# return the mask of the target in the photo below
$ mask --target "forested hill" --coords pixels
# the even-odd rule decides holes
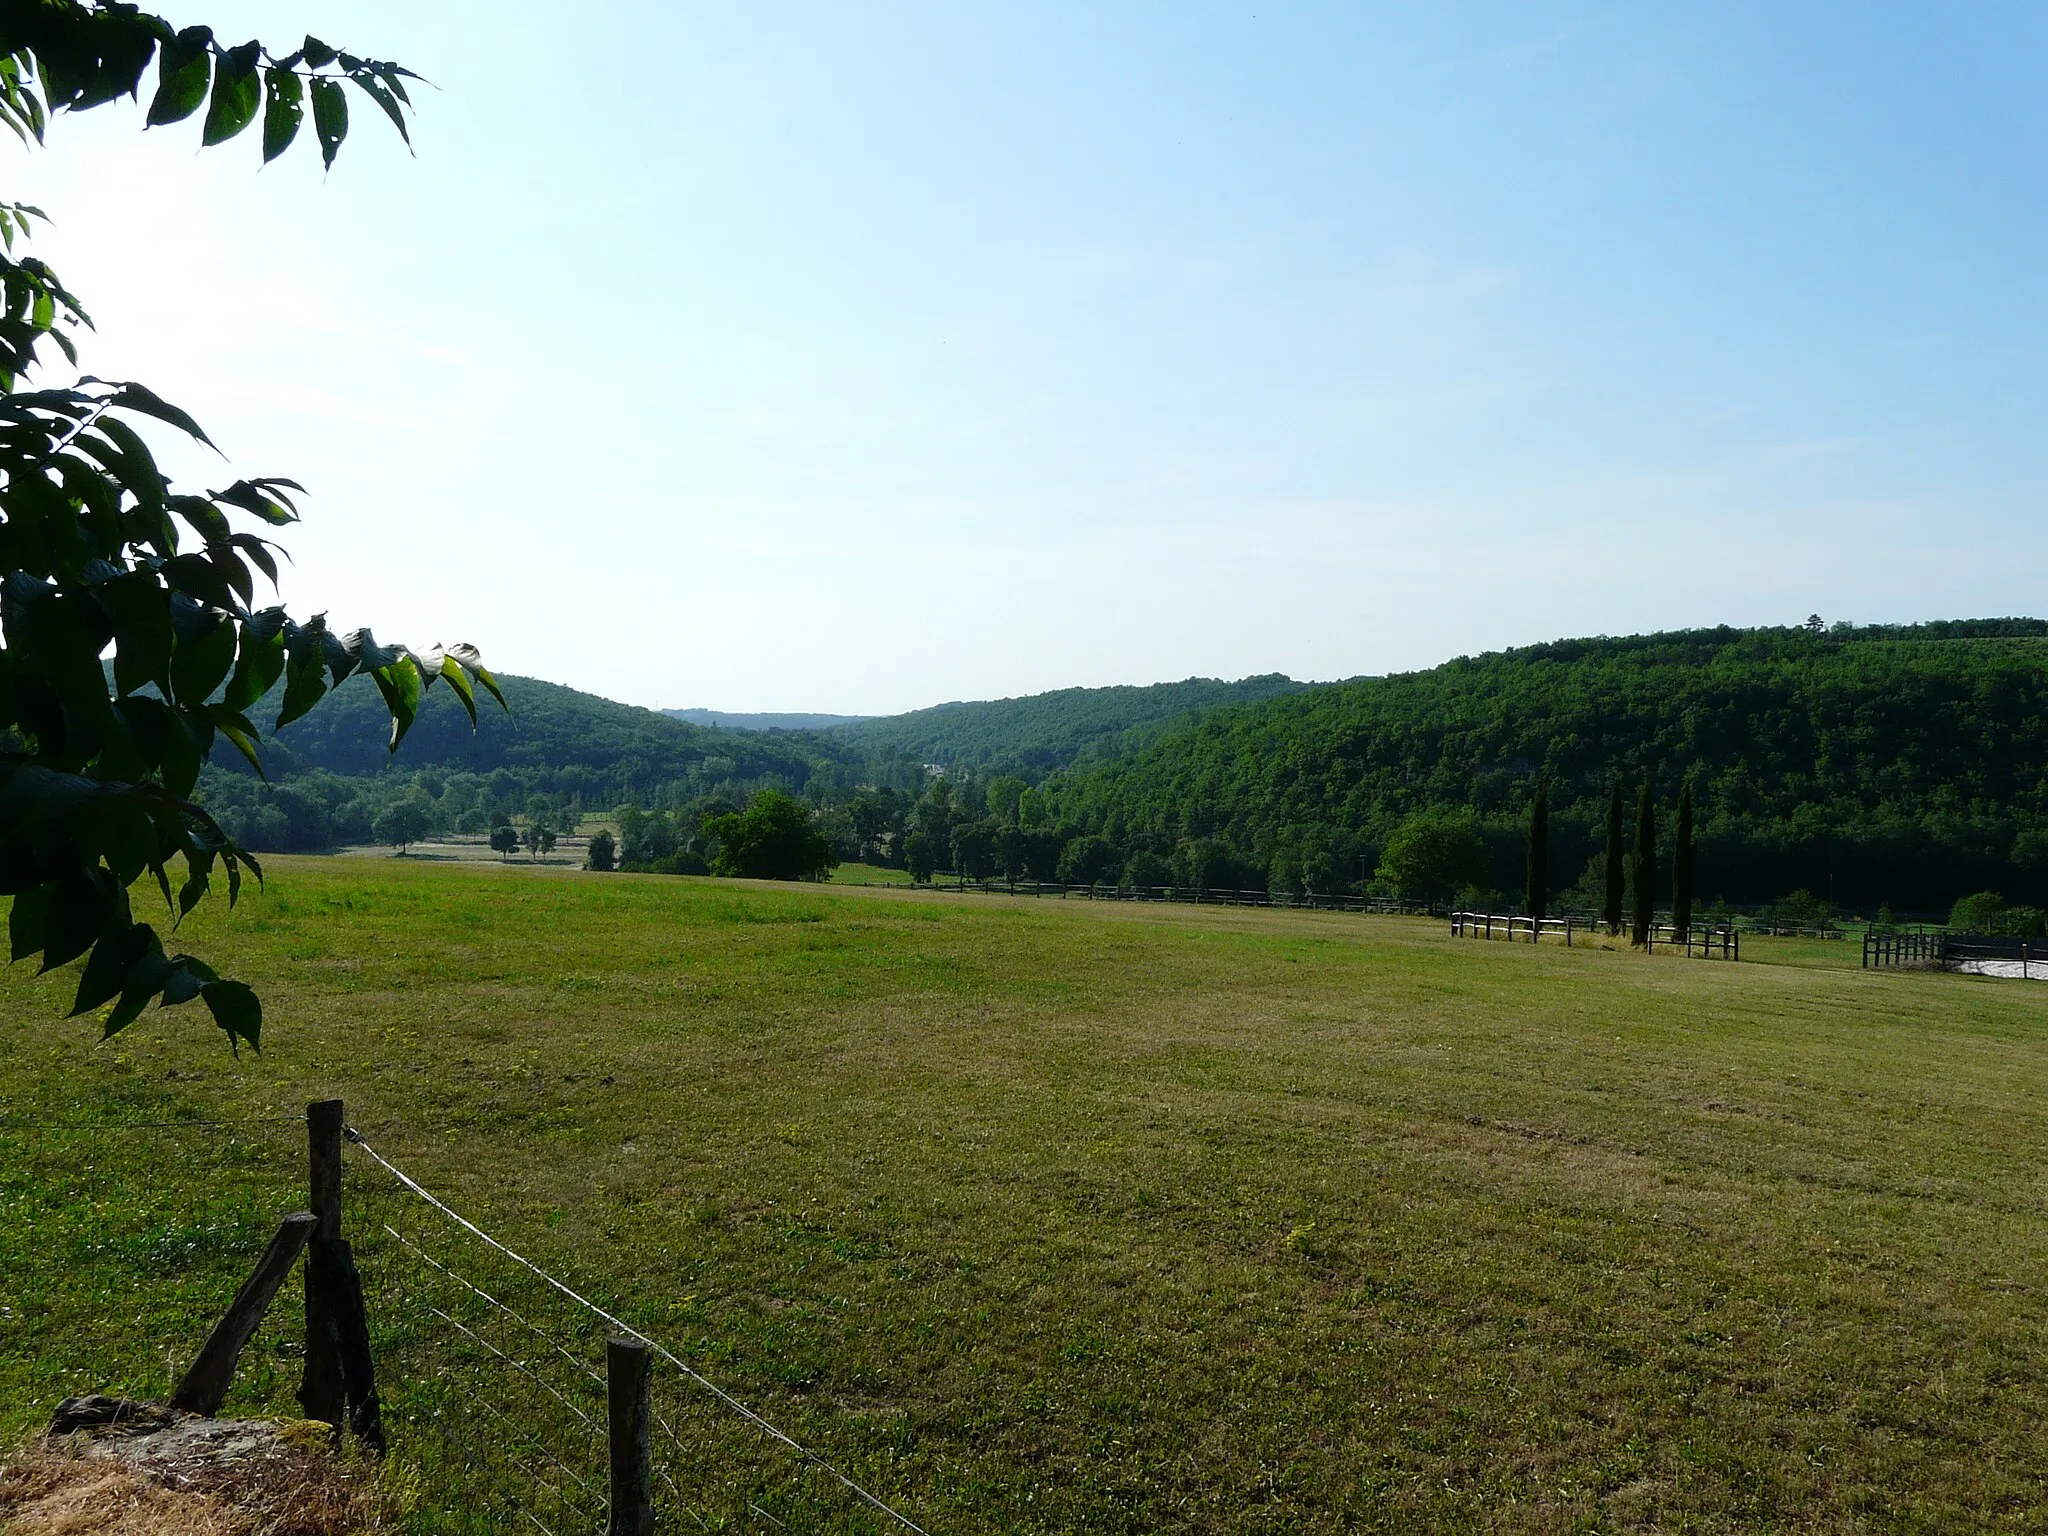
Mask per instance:
[[[709,761],[717,778],[747,781],[773,777],[802,787],[818,760],[832,756],[829,744],[763,734],[718,731],[536,679],[510,676],[499,678],[511,712],[501,711],[479,690],[477,730],[447,686],[433,687],[396,757],[386,752],[390,721],[370,679],[354,677],[266,746],[278,772],[295,773],[316,769],[347,776],[427,769],[488,774],[502,768],[540,776],[550,788],[608,806],[616,800],[649,796]],[[275,717],[274,698],[255,714],[260,723]],[[232,753],[216,752],[216,761],[230,766]]]
[[[1048,786],[1057,819],[1135,853],[1213,838],[1259,871],[1288,866],[1304,853],[1339,873],[1371,865],[1391,828],[1418,807],[1471,807],[1495,832],[1498,885],[1518,889],[1520,831],[1537,777],[1549,779],[1559,881],[1570,881],[1593,848],[1616,775],[1634,784],[1649,770],[1668,808],[1682,775],[1692,775],[1699,809],[1701,893],[1762,900],[1801,885],[1848,900],[1936,907],[1986,885],[2040,901],[2048,886],[2048,622],[2004,619],[1895,627],[1697,631],[1565,642],[1458,660],[1428,671],[1329,686],[1204,716],[1164,731],[1129,756],[1082,768]]]
[[[943,765],[951,769],[1022,769],[1042,771],[1069,765],[1092,749],[1106,749],[1127,731],[1216,706],[1254,702],[1298,691],[1306,686],[1276,673],[1232,682],[1201,678],[1151,685],[1069,689],[995,701],[957,702],[835,728],[829,737],[871,753]]]

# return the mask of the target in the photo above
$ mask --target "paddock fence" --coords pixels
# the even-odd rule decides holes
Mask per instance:
[[[834,881],[847,887],[913,889],[929,892],[1117,902],[1151,902],[1435,917],[1441,909],[1422,903],[1387,898],[1305,892],[1298,893],[1166,886],[1124,886],[996,879],[966,879],[948,874],[918,887],[904,882]]]
[[[1865,969],[1938,969],[2025,980],[2048,979],[2048,946],[2038,939],[2013,936],[1920,931],[1864,934],[1862,963]]]
[[[890,1448],[872,1432],[830,1452],[789,1431],[631,1314],[671,1309],[614,1301],[566,1271],[540,1262],[434,1185],[392,1143],[448,1149],[399,1127],[363,1129],[346,1124],[339,1101],[324,1101],[293,1118],[46,1121],[0,1113],[0,1195],[16,1219],[40,1220],[52,1234],[68,1220],[91,1220],[95,1241],[117,1255],[135,1250],[151,1287],[150,1315],[219,1316],[207,1338],[163,1347],[189,1365],[146,1388],[166,1404],[199,1412],[303,1412],[389,1456],[410,1488],[412,1528],[458,1536],[522,1529],[557,1536],[657,1531],[925,1533],[892,1481]],[[149,1169],[165,1158],[207,1170],[214,1197],[198,1212],[149,1194]],[[47,1274],[9,1277],[18,1321],[61,1310],[65,1260],[53,1250]],[[172,1261],[181,1246],[217,1248],[255,1266],[229,1303],[218,1253],[203,1280]],[[64,1377],[81,1390],[142,1392],[143,1382],[83,1382],[103,1357],[75,1362]],[[279,1287],[303,1252],[303,1316]],[[130,1230],[108,1231],[106,1216],[77,1217],[82,1200],[96,1213],[131,1207]],[[702,1337],[692,1349],[720,1355],[724,1342]]]
[[[1552,936],[1570,947],[1578,935],[1597,933],[1599,924],[1574,915],[1540,919],[1525,915],[1456,910],[1450,917],[1452,935],[1488,940],[1535,943]],[[1679,949],[1690,957],[1736,960],[1740,959],[1740,935],[1732,924],[1696,924],[1681,928],[1669,923],[1653,922],[1648,931],[1648,950]]]
[[[1559,938],[1567,946],[1571,946],[1576,932],[1584,932],[1587,925],[1570,916],[1554,918],[1538,918],[1522,915],[1467,911],[1454,911],[1450,917],[1452,935],[1491,940],[1495,939],[1536,943],[1546,934]]]

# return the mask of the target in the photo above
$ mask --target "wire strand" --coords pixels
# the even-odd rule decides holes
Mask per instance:
[[[803,1446],[659,1343],[599,1306],[468,1220],[378,1153],[353,1126],[345,1129],[345,1137],[418,1197],[475,1236],[627,1336],[646,1344],[650,1349],[744,1419],[830,1477],[869,1506],[886,1515],[917,1536],[931,1536],[923,1528],[848,1477],[825,1458]]]

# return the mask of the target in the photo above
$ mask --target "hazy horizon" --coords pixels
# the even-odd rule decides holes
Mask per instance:
[[[1740,4],[1682,13],[1611,4],[1100,8],[587,6],[569,28],[541,7],[231,0],[204,12],[224,37],[319,35],[420,71],[414,156],[365,104],[331,176],[307,153],[259,171],[255,134],[201,155],[196,121],[147,133],[127,103],[53,124],[47,150],[15,153],[18,194],[56,220],[36,244],[96,318],[82,366],[146,381],[195,413],[233,461],[170,454],[181,478],[288,473],[311,488],[282,589],[291,606],[414,643],[471,640],[497,668],[648,705],[885,715],[947,701],[1160,678],[1385,674],[1548,636],[1832,618],[1893,621],[2027,610],[2047,586],[2048,415],[2048,11]]]

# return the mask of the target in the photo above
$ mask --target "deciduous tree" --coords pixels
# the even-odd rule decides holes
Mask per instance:
[[[718,843],[710,868],[717,875],[786,880],[820,880],[839,862],[830,841],[814,825],[805,805],[774,789],[758,792],[744,811],[706,820],[703,830]]]
[[[430,830],[428,806],[410,796],[403,796],[391,802],[373,819],[372,832],[377,841],[393,847],[402,857],[410,845],[425,838]]]
[[[1377,873],[1405,897],[1414,897],[1433,903],[1454,899],[1460,890],[1485,884],[1490,867],[1487,847],[1471,814],[1452,810],[1424,810],[1406,818],[1387,841]]]

